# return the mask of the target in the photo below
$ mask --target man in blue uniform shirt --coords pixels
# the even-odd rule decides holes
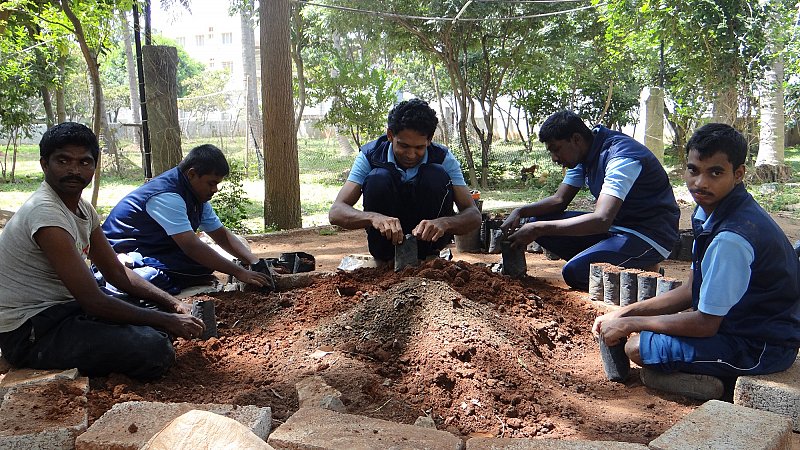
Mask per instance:
[[[637,303],[599,317],[594,322],[593,331],[610,346],[618,344],[632,333],[640,333],[627,340],[625,351],[630,359],[643,367],[640,373],[643,383],[650,387],[703,400],[722,397],[724,384],[718,377],[729,379],[742,375],[759,375],[785,370],[794,363],[800,344],[800,263],[786,235],[745,189],[743,182],[747,144],[743,136],[728,125],[712,123],[699,128],[686,144],[687,168],[685,176],[687,187],[698,205],[692,217],[695,239],[691,274],[687,283],[676,289],[643,302]]]
[[[178,166],[165,172],[125,196],[112,210],[102,226],[103,231],[117,253],[134,254],[144,266],[157,270],[167,276],[151,277],[153,283],[171,293],[195,285],[206,284],[215,270],[234,276],[240,281],[258,286],[266,286],[270,282],[265,274],[248,270],[226,258],[198,238],[196,231],[204,231],[224,250],[246,264],[256,263],[258,259],[249,248],[224,226],[208,202],[218,190],[218,185],[229,172],[229,166],[222,151],[209,143],[192,149]]]
[[[678,224],[680,213],[667,175],[661,164],[649,149],[628,136],[599,125],[591,131],[574,112],[560,111],[550,116],[542,125],[539,135],[554,162],[568,168],[564,179],[554,195],[513,210],[501,227],[509,236],[513,246],[524,247],[533,241],[567,261],[562,270],[563,279],[572,288],[587,290],[590,263],[604,262],[623,267],[646,269],[656,265],[667,257],[678,238]],[[587,186],[597,201],[593,212],[565,211],[583,186]]]
[[[389,112],[386,135],[362,146],[346,181],[329,212],[330,223],[349,229],[366,228],[370,253],[379,261],[388,261],[394,258],[394,246],[402,242],[405,234],[412,234],[417,238],[419,259],[438,254],[441,249],[450,242],[453,236],[466,233],[480,226],[481,217],[467,188],[458,162],[447,148],[431,142],[439,120],[434,111],[423,100],[413,99],[400,103]],[[363,193],[363,211],[353,208]],[[454,215],[453,204],[458,207],[459,213]]]

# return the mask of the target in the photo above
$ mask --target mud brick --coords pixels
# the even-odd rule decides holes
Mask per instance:
[[[234,419],[241,423],[262,439],[265,439],[271,428],[271,407],[260,408],[252,405],[244,406],[216,404],[171,403],[136,401],[116,404],[102,416],[83,434],[76,441],[75,446],[76,450],[96,450],[112,448],[116,450],[137,450],[173,420],[191,410],[200,410],[213,412]]]
[[[734,404],[780,414],[791,419],[794,432],[800,431],[800,364],[796,361],[788,370],[768,375],[752,376],[742,376],[737,379],[733,395]]]
[[[744,407],[712,399],[702,405],[650,443],[649,447],[654,450],[729,449],[767,450],[791,450],[792,429],[790,419],[774,413]]]
[[[354,415],[340,413],[320,408],[301,408],[269,436],[268,443],[277,449],[308,450],[332,450],[336,449],[363,450],[396,448],[400,449],[459,450],[464,449],[461,440],[448,432],[429,429],[412,425],[395,423],[383,420]]]
[[[56,449],[73,449],[76,437],[86,430],[88,423],[87,401],[85,395],[88,391],[88,378],[79,378],[75,380],[57,379],[45,383],[23,384],[8,388],[0,409],[0,448],[5,449],[45,450]]]
[[[563,441],[551,439],[524,439],[502,438],[472,438],[467,441],[466,450],[645,450],[649,447],[640,444],[608,441]]]

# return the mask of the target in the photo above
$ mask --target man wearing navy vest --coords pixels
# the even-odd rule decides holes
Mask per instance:
[[[218,185],[230,171],[229,166],[222,151],[209,143],[192,149],[178,166],[163,173],[125,196],[112,210],[102,226],[103,231],[117,253],[135,254],[135,259],[146,267],[159,271],[159,276],[150,278],[158,286],[170,292],[209,282],[214,271],[226,273],[245,283],[264,286],[269,284],[266,274],[248,270],[226,258],[198,238],[196,231],[203,230],[224,250],[244,263],[251,264],[259,261],[249,248],[224,226],[208,202],[218,190]]]
[[[743,182],[747,144],[743,136],[729,125],[713,123],[699,128],[686,144],[687,159],[686,184],[697,205],[692,218],[695,239],[692,261],[692,270],[686,283],[678,288],[656,297],[598,317],[592,331],[612,347],[632,333],[640,333],[627,340],[625,351],[629,358],[643,367],[639,375],[646,386],[703,400],[720,397],[723,393],[722,379],[732,381],[736,376],[766,374],[786,370],[794,363],[800,346],[800,264],[794,249],[784,233],[746,190]]]
[[[554,195],[513,210],[501,227],[509,236],[513,246],[524,248],[534,240],[547,250],[567,261],[562,270],[564,281],[574,289],[587,290],[590,263],[604,262],[623,267],[645,269],[651,268],[668,257],[678,237],[678,223],[680,214],[669,179],[662,165],[649,149],[628,136],[598,125],[591,131],[576,113],[564,110],[551,115],[542,125],[539,134],[540,141],[544,143],[552,161],[567,168],[565,177]],[[583,186],[587,186],[597,202],[593,212],[565,211]],[[527,222],[519,226],[527,217]]]
[[[384,262],[394,259],[394,246],[402,242],[405,234],[413,234],[418,241],[418,259],[435,255],[457,235],[464,234],[480,226],[481,216],[467,188],[458,162],[447,148],[431,142],[439,119],[425,101],[413,99],[398,104],[388,114],[387,134],[362,146],[346,182],[340,191],[329,213],[330,223],[349,229],[366,228],[370,254],[377,260]],[[353,207],[363,193],[363,212]],[[459,213],[454,215],[453,204],[458,207]]]

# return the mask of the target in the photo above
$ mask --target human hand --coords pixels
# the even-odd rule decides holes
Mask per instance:
[[[442,225],[440,219],[434,219],[432,220],[422,220],[411,232],[418,240],[435,242],[445,234],[445,229]]]
[[[507,238],[511,243],[512,248],[524,248],[540,236],[538,228],[538,222],[530,222],[532,223],[527,223],[518,229]]]
[[[174,312],[178,314],[190,314],[191,312],[191,305],[188,304],[180,301],[176,299],[176,303],[174,303]]]
[[[630,334],[625,327],[624,319],[620,317],[618,311],[614,311],[600,316],[595,319],[592,328],[592,333],[597,337],[603,339],[608,346],[612,346],[618,344],[622,339],[627,337]]]
[[[509,215],[506,219],[500,226],[500,227],[504,235],[517,229],[521,220],[519,208],[515,208]]]
[[[271,281],[267,274],[241,268],[234,276],[240,281],[248,284],[252,284],[261,287],[267,286],[271,286]]]
[[[187,339],[199,338],[205,330],[205,326],[201,320],[189,314],[166,314],[166,319],[163,327],[169,334]]]
[[[400,220],[397,218],[376,214],[372,221],[372,227],[379,231],[385,238],[389,240],[395,245],[402,243],[404,236]]]

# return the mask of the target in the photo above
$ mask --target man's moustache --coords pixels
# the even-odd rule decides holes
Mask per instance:
[[[74,181],[85,184],[89,183],[84,179],[80,177],[76,176],[68,176],[60,179],[59,182],[64,183],[71,181]]]

